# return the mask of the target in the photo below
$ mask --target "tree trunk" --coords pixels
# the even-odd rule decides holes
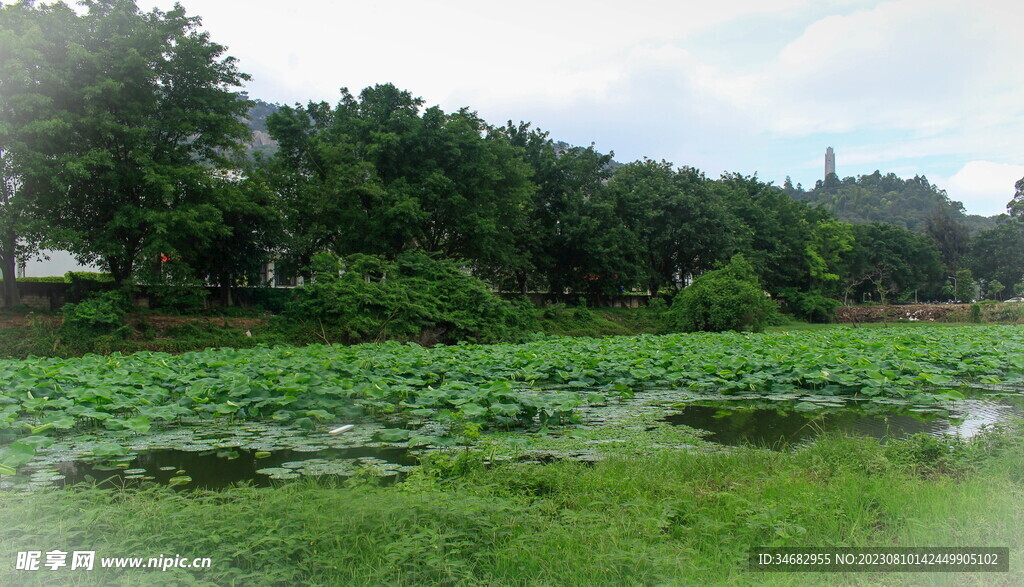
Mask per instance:
[[[233,305],[233,302],[231,292],[231,279],[227,276],[222,276],[220,280],[220,295],[222,306],[227,307]]]
[[[113,279],[119,288],[125,286],[130,280],[132,272],[132,264],[131,260],[110,257],[106,260]]]
[[[652,300],[657,297],[660,286],[660,282],[656,279],[649,279],[648,281],[649,293]]]
[[[3,299],[5,308],[13,308],[20,305],[20,297],[16,282],[16,269],[17,262],[15,256],[15,244],[16,238],[13,231],[9,231],[4,236],[3,243],[0,243],[0,271],[2,271],[3,281]]]
[[[518,288],[522,295],[526,296],[528,293],[528,286],[527,277],[525,272],[520,272],[516,274],[516,279],[518,283]]]

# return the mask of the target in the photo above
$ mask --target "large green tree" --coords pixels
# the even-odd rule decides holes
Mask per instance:
[[[780,188],[761,181],[756,176],[744,176],[735,173],[724,175],[713,184],[713,190],[734,218],[721,229],[731,231],[731,251],[743,254],[757,272],[765,288],[774,294],[790,288],[804,289],[810,286],[812,265],[809,253],[816,225],[829,219],[828,213],[793,200]]]
[[[926,233],[934,240],[946,267],[947,272],[951,273],[960,269],[961,259],[969,251],[969,235],[968,228],[961,219],[963,214],[955,215],[955,209],[950,206],[937,205],[933,211],[926,219]]]
[[[641,268],[647,289],[655,296],[663,285],[675,287],[680,279],[709,270],[724,254],[729,243],[728,227],[731,222],[725,207],[709,188],[709,182],[698,170],[688,167],[674,169],[671,163],[643,160],[618,168],[608,185],[617,202],[619,215],[626,219],[638,248],[635,261]]]
[[[26,74],[29,78],[59,78],[61,83],[40,89],[41,115],[10,123],[16,127],[46,124],[49,142],[32,137],[12,147],[20,161],[21,191],[32,203],[33,212],[48,223],[51,239],[74,253],[81,262],[97,263],[111,272],[117,282],[127,282],[141,257],[184,250],[197,241],[209,241],[225,229],[211,170],[226,163],[226,156],[248,132],[241,119],[249,105],[233,90],[249,77],[238,71],[234,58],[224,56],[225,49],[199,30],[199,18],[187,16],[180,5],[167,12],[141,12],[131,0],[87,0],[79,17],[65,9],[44,10],[22,5],[42,20],[60,17],[60,26],[43,27],[43,33],[58,35],[47,41],[48,50]]]
[[[606,185],[613,173],[613,154],[601,154],[593,147],[574,147],[551,140],[546,132],[530,128],[529,123],[510,123],[498,130],[521,152],[531,170],[534,189],[528,202],[523,222],[513,229],[518,262],[511,266],[511,281],[518,290],[525,292],[530,285],[556,293],[614,294],[643,281],[641,250],[630,214],[625,213],[621,194],[610,191]]]
[[[854,246],[843,255],[842,272],[845,297],[853,296],[858,302],[867,295],[885,304],[901,296],[910,297],[917,289],[922,296],[929,297],[937,295],[944,280],[943,268],[939,252],[931,239],[926,236],[889,224],[873,223],[853,226]]]
[[[1024,220],[1003,215],[995,228],[981,232],[972,240],[970,253],[967,258],[967,264],[977,277],[987,281],[996,280],[1004,284],[1015,284],[1024,279]]]
[[[59,98],[67,81],[69,71],[52,65],[63,62],[68,49],[66,35],[76,17],[74,12],[62,4],[37,7],[27,2],[0,6],[0,268],[4,281],[4,303],[8,306],[18,305],[19,299],[15,279],[16,263],[34,252],[42,237],[43,224],[33,210],[34,200],[26,183],[26,175],[46,167],[61,150],[67,126]]]
[[[268,163],[268,178],[281,198],[286,220],[287,248],[296,267],[306,266],[317,252],[328,251],[341,255],[368,253],[392,257],[407,249],[420,249],[471,260],[477,270],[487,272],[514,262],[514,230],[521,222],[532,188],[529,169],[507,137],[488,126],[474,113],[464,109],[449,114],[434,106],[421,111],[424,102],[388,83],[364,89],[357,98],[345,90],[335,108],[323,102],[283,108],[266,120],[270,133],[279,143],[279,150]]]
[[[546,279],[549,291],[598,294],[614,294],[637,283],[642,275],[637,260],[636,234],[623,216],[615,194],[608,189],[607,182],[612,174],[610,166],[613,154],[601,154],[592,146],[560,148],[557,156],[557,182],[533,210],[539,219],[546,257],[539,262],[546,270]]]

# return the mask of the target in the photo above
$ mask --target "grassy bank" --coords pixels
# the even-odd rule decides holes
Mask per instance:
[[[0,358],[20,359],[30,356],[75,357],[89,353],[106,354],[117,352],[124,354],[142,351],[151,351],[176,353],[215,347],[250,348],[259,345],[296,345],[337,343],[345,338],[342,332],[328,324],[308,322],[262,313],[243,314],[230,316],[173,316],[149,313],[130,314],[126,321],[130,328],[124,336],[97,336],[70,338],[58,331],[61,321],[60,313],[26,312],[8,312],[0,315]],[[559,305],[535,310],[536,331],[525,338],[547,335],[599,337],[603,336],[657,333],[662,331],[658,318],[640,309],[611,308],[603,309],[573,308]]]
[[[466,584],[519,585],[824,583],[845,582],[875,584],[1022,584],[1024,572],[1019,556],[1024,537],[1024,439],[1006,432],[967,443],[916,438],[883,446],[872,440],[832,437],[794,453],[747,449],[716,453],[669,451],[639,457],[615,458],[590,466],[569,461],[545,465],[508,464],[488,468],[474,452],[455,459],[438,459],[396,486],[383,487],[368,479],[340,485],[307,480],[269,489],[242,487],[221,491],[176,492],[170,489],[108,491],[81,489],[22,495],[0,494],[0,582],[7,584],[233,584]],[[771,574],[747,571],[747,553],[756,546],[1010,546],[1011,574]],[[53,571],[19,572],[12,570],[18,550],[95,550],[98,557],[211,557],[211,569]]]

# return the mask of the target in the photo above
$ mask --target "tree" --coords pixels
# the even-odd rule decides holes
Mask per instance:
[[[890,224],[874,223],[866,225],[853,225],[854,245],[843,257],[841,276],[845,296],[856,295],[858,300],[867,294],[876,295],[883,304],[889,302],[892,296],[902,294],[910,295],[916,290],[922,289],[931,294],[937,295],[944,277],[939,253],[930,238]]]
[[[48,223],[51,238],[73,252],[82,263],[96,262],[111,272],[119,284],[128,281],[140,258],[155,256],[197,241],[208,241],[225,229],[216,201],[220,192],[210,188],[212,169],[227,164],[226,156],[248,133],[241,119],[250,105],[231,90],[248,78],[199,27],[200,19],[187,16],[180,4],[168,12],[141,13],[131,0],[87,0],[81,17],[64,9],[39,9],[35,14],[43,20],[60,17],[62,27],[46,26],[43,31],[60,37],[48,41],[53,48],[30,73],[44,80],[56,76],[62,83],[40,89],[41,100],[50,106],[49,117],[41,116],[13,124],[22,128],[42,125],[51,129],[47,142],[35,136],[14,147],[21,164],[22,194],[31,201],[34,211]]]
[[[950,200],[946,192],[921,175],[907,180],[890,173],[882,175],[878,170],[871,174],[824,182],[808,192],[790,192],[794,198],[807,201],[823,207],[842,221],[858,224],[881,222],[892,224],[920,232],[928,230],[929,217],[934,223],[936,214],[948,215],[948,222],[964,225],[969,218],[965,216],[962,203]],[[985,221],[979,217],[970,217],[970,221]]]
[[[34,213],[32,197],[25,184],[25,176],[54,158],[60,147],[65,127],[55,98],[66,83],[67,72],[46,64],[61,61],[66,48],[65,34],[75,17],[74,12],[62,4],[35,8],[30,2],[0,6],[0,269],[4,282],[4,305],[11,307],[20,303],[15,278],[17,261],[33,254],[42,238],[43,224]]]
[[[1024,217],[1024,177],[1015,183],[1015,192],[1013,197],[1007,205],[1008,213],[1014,217]]]
[[[0,270],[3,280],[3,299],[4,307],[11,308],[20,304],[19,292],[16,283],[16,266],[22,242],[23,211],[20,206],[21,201],[15,196],[19,181],[13,169],[14,165],[7,150],[0,153]]]
[[[999,298],[999,294],[1006,288],[999,280],[993,280],[988,283],[987,288],[989,296],[991,296],[991,299],[998,300]]]
[[[287,247],[297,267],[307,266],[314,255],[325,250],[342,256],[357,253],[377,254],[392,258],[407,249],[419,249],[472,260],[478,268],[491,269],[514,263],[514,230],[520,223],[532,188],[528,167],[505,136],[486,125],[476,114],[465,109],[449,114],[434,106],[420,113],[423,101],[389,84],[365,88],[357,98],[345,90],[335,108],[323,102],[284,108],[267,118],[267,126],[280,147],[269,163],[269,179],[281,197],[286,219]]]
[[[280,227],[281,215],[274,195],[259,176],[247,174],[243,176],[227,175],[215,178],[209,188],[217,191],[216,212],[221,218],[221,229],[210,234],[209,239],[176,245],[179,255],[187,260],[193,276],[220,287],[222,304],[232,306],[231,288],[241,283],[258,283],[264,264],[273,259],[280,241]]]
[[[994,228],[981,232],[972,240],[970,253],[966,257],[966,264],[978,278],[986,280],[997,280],[1004,284],[1015,284],[1024,279],[1024,220],[1003,215]]]
[[[636,236],[619,213],[620,208],[613,193],[608,189],[607,182],[613,173],[609,165],[613,155],[600,153],[591,147],[573,147],[562,150],[557,159],[558,181],[540,211],[544,228],[545,267],[549,291],[597,294],[617,294],[624,288],[631,287],[641,279]]]
[[[954,284],[954,296],[957,301],[964,302],[969,302],[974,301],[978,289],[974,279],[972,273],[969,269],[964,269],[956,272]]]
[[[731,253],[741,253],[756,270],[766,290],[776,295],[786,288],[807,289],[810,280],[807,253],[814,227],[819,222],[829,218],[828,213],[792,199],[779,188],[761,181],[756,176],[743,176],[735,173],[723,175],[711,188],[721,198],[733,218],[724,228],[732,234]]]
[[[678,278],[702,273],[710,268],[724,253],[728,244],[728,234],[722,228],[728,225],[729,219],[725,207],[709,188],[707,179],[698,170],[686,167],[675,170],[670,163],[645,160],[628,164],[617,169],[607,186],[617,201],[619,216],[625,219],[636,239],[638,262],[642,269],[646,287],[655,296],[664,285],[675,287]]]
[[[967,227],[960,219],[963,215],[956,216],[950,206],[938,205],[926,219],[926,233],[934,240],[948,272],[960,269],[961,258],[969,251],[969,236]]]

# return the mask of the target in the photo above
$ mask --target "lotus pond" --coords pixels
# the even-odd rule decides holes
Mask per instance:
[[[215,487],[238,480],[267,481],[309,475],[399,475],[427,450],[489,450],[495,458],[516,458],[516,437],[533,446],[573,440],[577,457],[598,458],[615,450],[632,431],[654,429],[669,415],[673,446],[704,448],[730,442],[713,424],[736,430],[741,419],[766,429],[763,433],[740,432],[737,438],[770,445],[780,434],[791,444],[822,428],[864,432],[854,421],[881,418],[884,435],[922,431],[962,433],[1021,414],[1018,400],[977,398],[966,386],[983,387],[1013,397],[1024,383],[1024,330],[1011,325],[971,328],[847,329],[767,334],[704,334],[581,339],[551,338],[520,345],[462,345],[429,348],[400,344],[219,349],[175,355],[157,353],[0,361],[0,478],[4,487],[33,487],[111,477],[115,483],[157,481],[188,487]],[[326,431],[341,423],[356,423],[354,431],[331,436]]]

